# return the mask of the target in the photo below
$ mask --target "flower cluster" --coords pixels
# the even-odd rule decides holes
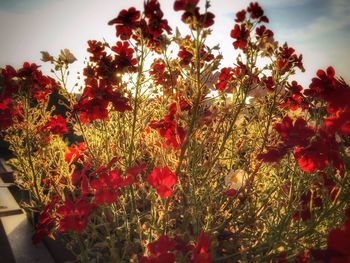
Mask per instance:
[[[180,102],[175,102],[171,103],[168,107],[168,112],[162,120],[158,121],[152,120],[149,125],[153,129],[157,130],[159,132],[160,136],[164,138],[166,145],[169,145],[176,149],[180,147],[184,141],[186,135],[186,131],[181,125],[177,123],[176,118],[176,113],[178,112],[187,111],[191,109],[191,107],[185,100],[180,98]]]
[[[33,63],[32,64],[25,62],[22,68],[15,70],[11,65],[1,69],[0,76],[0,128],[5,129],[11,126],[15,120],[20,121],[23,117],[23,103],[15,99],[17,94],[23,94],[27,99],[28,104],[31,100],[35,103],[47,103],[48,99],[48,95],[52,93],[53,89],[59,85],[51,78],[42,74],[43,73],[39,70],[39,66]]]
[[[177,11],[185,11],[182,15],[182,21],[187,24],[189,24],[191,29],[203,28],[207,28],[213,25],[215,16],[213,13],[209,12],[206,11],[204,14],[200,14],[199,9],[197,6],[199,2],[199,0],[176,0],[174,3],[174,10]]]
[[[188,262],[199,263],[212,263],[211,254],[211,241],[207,234],[202,230],[199,235],[195,243],[196,244],[187,244],[182,240],[180,238],[176,237],[172,239],[165,235],[160,236],[156,241],[152,242],[147,245],[147,249],[150,255],[148,256],[143,256],[139,257],[139,263],[171,263],[176,262],[176,256],[175,252],[179,252],[182,256],[180,257]]]

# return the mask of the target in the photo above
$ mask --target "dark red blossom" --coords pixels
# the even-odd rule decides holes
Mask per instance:
[[[158,0],[148,0],[144,2],[144,13],[146,18],[147,24],[146,22],[146,27],[147,28],[143,27],[144,35],[149,38],[149,41],[153,42],[165,31],[169,34],[171,33],[171,29],[166,19],[163,19],[163,13],[161,10]]]
[[[33,245],[34,244],[36,244],[40,242],[44,237],[53,235],[52,231],[55,226],[56,222],[56,219],[53,211],[56,206],[58,201],[58,197],[54,196],[45,206],[40,212],[38,221],[35,226],[35,233],[32,238]]]
[[[87,42],[89,47],[87,49],[88,52],[92,54],[92,56],[90,56],[90,60],[94,62],[98,62],[102,57],[106,56],[105,47],[106,45],[103,43],[99,41],[93,40],[88,40]]]
[[[156,85],[161,85],[164,83],[165,65],[162,60],[155,60],[151,65],[150,74]]]
[[[19,92],[26,95],[29,99],[39,103],[45,103],[48,99],[48,95],[52,93],[54,87],[58,88],[58,84],[51,78],[45,75],[39,70],[39,66],[34,63],[24,62],[22,68],[18,69],[17,72],[12,67],[8,66],[1,70],[1,74],[0,75],[2,88],[0,91],[0,100],[11,98]]]
[[[326,118],[325,121],[326,126],[328,130],[334,133],[334,132],[338,132],[344,135],[350,135],[350,107],[349,110],[345,111],[340,111],[338,112],[334,115]]]
[[[187,50],[184,46],[180,46],[180,49],[178,53],[178,57],[182,60],[180,60],[180,64],[181,66],[185,66],[191,63],[192,57],[193,59],[193,54]]]
[[[175,254],[172,252],[175,250],[176,246],[176,242],[173,240],[169,239],[167,235],[162,235],[155,241],[148,244],[147,247],[148,251],[150,255],[147,257],[145,256],[139,257],[139,262],[142,263],[170,263],[175,262]]]
[[[242,10],[236,13],[236,15],[235,22],[239,23],[244,21],[246,17],[246,11],[244,10]]]
[[[167,67],[164,61],[160,59],[156,59],[151,65],[150,75],[152,78],[155,84],[160,86],[163,88],[163,92],[168,95],[169,95],[173,93],[173,88],[176,87],[177,81],[177,79],[180,74],[180,73],[179,69],[175,68],[171,68]]]
[[[207,28],[213,25],[214,24],[214,20],[215,16],[213,13],[209,12],[207,12],[207,13],[199,15],[199,17],[197,17],[199,23],[201,27],[206,28]]]
[[[88,199],[84,197],[80,197],[75,201],[68,199],[64,203],[64,204],[57,208],[57,212],[60,217],[58,229],[59,232],[67,232],[71,231],[81,233],[84,229],[88,222],[88,218],[91,213],[93,209],[93,205],[89,203]]]
[[[148,175],[147,180],[152,186],[156,188],[156,190],[160,197],[165,198],[166,198],[172,195],[172,187],[177,181],[177,176],[166,166],[162,168],[156,168],[158,167],[153,168],[152,173]]]
[[[185,99],[182,97],[180,95],[177,101],[172,103],[168,105],[168,116],[172,116],[176,114],[178,112],[189,111],[192,107],[190,103]]]
[[[117,189],[130,185],[134,182],[134,176],[131,175],[127,177],[121,177],[121,171],[113,170],[109,172],[102,172],[97,179],[91,180],[91,187],[95,190],[94,195],[94,199],[97,204],[103,204],[105,203],[110,204],[114,202],[118,199],[119,194],[117,191]]]
[[[296,147],[294,151],[294,155],[301,169],[306,172],[322,171],[331,163],[335,168],[339,170],[343,169],[343,163],[339,155],[339,147],[334,135],[326,132],[320,129],[315,139],[311,141],[309,145],[305,147]]]
[[[328,67],[326,71],[320,70],[317,71],[317,78],[313,78],[308,90],[303,91],[306,96],[315,96],[327,102],[327,111],[330,113],[335,113],[338,111],[342,111],[346,109],[346,108],[350,108],[349,104],[350,98],[350,87],[342,80],[336,79],[334,70],[332,67]]]
[[[85,161],[82,167],[78,166],[75,166],[75,169],[71,176],[71,181],[74,186],[80,186],[80,191],[82,195],[83,196],[90,195],[91,193],[91,189],[89,184],[89,180],[91,169],[91,165],[90,161]]]
[[[274,90],[275,82],[272,76],[267,77],[265,76],[264,75],[261,79],[262,82],[265,86],[268,91],[273,92]]]
[[[21,104],[16,102],[14,99],[10,98],[5,98],[4,100],[0,102],[0,130],[4,130],[13,125],[15,121],[20,121],[22,120],[23,108]]]
[[[302,55],[297,56],[294,49],[290,47],[285,43],[282,47],[279,48],[279,52],[277,61],[275,63],[277,67],[281,74],[285,74],[287,72],[291,69],[295,67],[299,68],[303,73],[305,70],[303,66],[302,59]]]
[[[65,118],[60,115],[55,115],[51,117],[50,117],[42,129],[43,130],[49,132],[50,132],[53,134],[60,135],[68,133],[67,123],[66,118]]]
[[[128,40],[132,36],[133,32],[138,26],[139,24],[140,12],[133,7],[132,7],[127,10],[125,9],[121,11],[120,12],[117,17],[107,23],[110,25],[116,25],[116,36],[121,38],[123,40]]]
[[[165,118],[159,121],[151,121],[149,125],[152,129],[157,129],[161,137],[165,138],[165,143],[174,147],[175,149],[182,145],[186,135],[184,128],[177,124],[175,120]]]
[[[340,227],[331,229],[328,234],[327,243],[327,248],[323,250],[319,249],[315,249],[311,250],[311,254],[317,262],[346,263],[350,262],[350,219],[347,214],[347,219]]]
[[[228,197],[232,197],[236,196],[236,195],[238,191],[236,189],[230,188],[231,189],[227,189],[225,192],[225,195]]]
[[[92,99],[90,100],[86,98],[85,99],[81,99],[77,105],[75,105],[74,110],[78,112],[79,112],[79,117],[81,122],[83,123],[87,123],[96,120],[108,120],[109,118],[108,110],[107,109],[108,105],[108,101],[99,99]]]
[[[162,59],[155,59],[151,65],[150,68],[150,75],[153,81],[156,85],[162,86],[163,90],[163,92],[169,95],[173,93],[172,89],[176,86],[177,82],[177,79],[180,73],[179,69],[175,68],[169,68],[166,64]]]
[[[71,163],[75,162],[79,159],[81,158],[82,154],[85,150],[85,144],[84,142],[80,142],[80,143],[75,144],[68,147],[66,152],[65,155],[65,161],[69,163]]]
[[[303,87],[296,82],[297,81],[292,81],[292,83],[287,85],[287,95],[283,101],[279,106],[283,108],[287,108],[293,111],[294,111],[300,108],[302,109],[306,109],[309,105],[305,100],[303,93],[302,95]]]
[[[123,42],[119,41],[111,49],[118,55],[115,57],[115,61],[117,66],[117,71],[122,72],[124,72],[126,69],[131,71],[135,71],[136,69],[135,64],[136,66],[137,62],[136,58],[133,58],[134,49],[133,49],[129,47],[129,43],[126,41]]]
[[[278,162],[288,153],[289,149],[284,144],[280,144],[277,146],[273,146],[267,147],[267,151],[265,153],[261,153],[257,155],[257,159],[261,160],[264,162],[272,163],[274,162]]]
[[[260,5],[256,2],[254,3],[252,2],[247,9],[247,10],[250,14],[252,19],[256,19],[262,22],[264,22],[268,23],[269,21],[267,17],[265,15],[264,17],[264,12]]]
[[[106,80],[101,80],[91,79],[88,84],[85,88],[83,93],[78,103],[74,107],[74,111],[79,113],[80,121],[84,123],[96,120],[108,120],[109,118],[108,108],[110,101],[116,111],[121,112],[131,110],[131,108],[128,104],[129,100],[123,96],[118,90],[113,90],[112,85]]]
[[[219,75],[218,79],[218,83],[216,83],[216,89],[221,91],[225,90],[229,82],[233,80],[233,74],[234,76],[233,69],[229,67],[225,67],[227,68],[222,68]]]
[[[191,262],[196,263],[210,263],[212,262],[211,249],[211,242],[210,238],[206,235],[204,231],[202,230],[199,235],[197,239],[194,247],[192,250],[192,255]]]
[[[235,49],[245,49],[247,45],[249,36],[250,36],[250,32],[243,23],[243,25],[241,25],[235,24],[234,28],[231,31],[231,32],[230,36],[235,39],[237,40],[233,42],[233,45]]]
[[[136,164],[135,165],[128,168],[126,172],[127,174],[128,175],[133,176],[135,178],[137,175],[142,173],[145,172],[145,171],[147,167],[147,163],[143,162],[144,163]]]
[[[194,1],[192,0],[182,0],[178,1],[175,1],[174,7],[175,11],[185,10],[184,11],[186,12],[183,13],[181,18],[183,22],[190,25],[190,28],[194,30],[198,28],[207,28],[213,25],[215,16],[213,13],[209,12],[203,13],[205,14],[200,14],[199,9],[200,8],[195,6],[198,4],[199,0]]]
[[[279,123],[275,124],[274,128],[280,135],[284,144],[289,147],[300,146],[304,146],[308,145],[310,138],[315,135],[315,132],[313,128],[307,125],[307,123],[304,119],[300,117],[293,123],[292,119],[288,116],[283,119],[281,123]]]
[[[199,0],[176,0],[174,3],[174,9],[175,11],[179,11],[183,10],[189,12],[193,12],[197,6],[199,2]]]

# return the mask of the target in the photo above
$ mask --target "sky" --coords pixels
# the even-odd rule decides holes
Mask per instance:
[[[53,55],[57,55],[64,48],[69,48],[79,61],[73,63],[71,78],[76,78],[75,71],[82,71],[84,59],[87,55],[87,40],[92,39],[100,40],[105,39],[113,45],[116,41],[114,26],[108,26],[107,22],[116,17],[120,10],[133,6],[142,10],[143,0],[8,0],[0,0],[0,67],[9,64],[19,68],[25,60],[26,61],[42,64],[40,51],[47,51]],[[331,65],[336,69],[337,74],[343,77],[346,81],[350,83],[350,0],[262,0],[258,1],[271,21],[267,26],[274,31],[276,40],[282,44],[286,42],[295,49],[298,54],[303,54],[306,73],[298,72],[295,79],[307,87],[319,68],[324,69]],[[237,54],[232,45],[233,40],[229,36],[234,24],[235,13],[246,7],[251,2],[247,0],[212,0],[210,11],[216,15],[213,30],[213,36],[207,41],[211,47],[219,43],[224,57],[222,66],[231,66]],[[173,11],[173,0],[160,0],[161,7],[172,28],[179,27],[180,31],[184,31],[187,27],[180,21],[181,13]],[[49,73],[49,65],[43,65],[42,69],[45,73]],[[204,0],[200,0],[203,6]]]

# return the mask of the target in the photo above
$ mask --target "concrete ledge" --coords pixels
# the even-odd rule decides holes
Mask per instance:
[[[23,213],[21,209],[9,190],[8,189],[7,187],[0,187],[0,217],[14,215]],[[4,184],[0,177],[0,185],[4,185]]]
[[[0,218],[2,224],[12,251],[14,257],[16,262],[21,263],[55,263],[52,257],[44,245],[40,243],[34,246],[32,243],[33,227],[29,222],[25,214],[18,214],[20,215],[15,215],[3,217]]]

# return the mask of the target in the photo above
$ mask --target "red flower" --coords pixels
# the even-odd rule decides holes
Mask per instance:
[[[105,48],[105,44],[99,41],[94,40],[91,40],[87,41],[89,47],[88,47],[87,51],[93,55],[91,57],[90,55],[90,60],[94,62],[99,62],[99,61],[102,57],[106,56]]]
[[[342,80],[337,80],[335,77],[335,72],[332,67],[328,67],[326,72],[322,70],[317,71],[317,78],[313,78],[308,90],[305,90],[304,94],[307,96],[314,96],[318,97],[327,102],[327,111],[330,113],[335,113],[338,111],[342,111],[349,107],[350,95],[350,89],[348,85]]]
[[[107,96],[108,100],[112,103],[113,106],[115,111],[122,112],[129,111],[132,109],[130,105],[128,104],[129,100],[129,99],[125,97],[120,93],[117,91],[115,91],[113,92]]]
[[[132,7],[127,10],[122,10],[117,17],[107,23],[110,25],[116,24],[116,37],[121,36],[119,37],[123,40],[129,40],[132,35],[133,31],[137,28],[139,24],[140,12],[138,11],[133,7]]]
[[[202,14],[197,18],[199,23],[203,28],[207,28],[213,25],[214,24],[214,20],[215,16],[213,13],[209,12],[205,13],[207,14]]]
[[[214,14],[210,12],[206,12],[205,14],[200,14],[199,11],[199,7],[197,7],[199,0],[177,0],[174,4],[174,10],[177,11],[183,10],[185,11],[182,15],[182,21],[187,24],[190,24],[190,26],[193,30],[197,28],[198,27],[205,28],[209,27],[214,24],[214,20],[215,16]]]
[[[67,123],[65,118],[60,115],[56,115],[51,117],[50,117],[42,129],[45,131],[50,132],[53,134],[60,135],[68,133]]]
[[[88,170],[89,172],[90,168],[90,162],[85,162],[82,168],[78,167],[77,166],[71,176],[71,181],[73,185],[78,185],[85,176],[87,181]],[[85,189],[83,190],[87,190],[89,189]],[[89,192],[88,190],[87,192]]]
[[[181,146],[185,138],[186,134],[185,130],[181,126],[177,125],[176,121],[168,118],[170,116],[165,116],[165,118],[159,121],[151,121],[149,125],[152,129],[157,129],[161,137],[165,138],[165,142],[167,145],[171,145],[176,149]]]
[[[228,67],[224,68],[222,68],[218,78],[218,83],[215,85],[217,90],[218,90],[222,91],[226,89],[227,84],[231,81],[233,76],[233,72],[232,68]]]
[[[244,21],[246,17],[246,11],[244,10],[242,10],[236,13],[236,17],[235,22],[239,23]]]
[[[289,46],[285,43],[282,47],[279,48],[279,52],[277,61],[275,62],[279,71],[283,74],[284,74],[292,68],[297,66],[303,73],[305,70],[302,61],[302,54],[298,57],[294,52],[296,51],[292,48],[288,47]]]
[[[334,228],[328,233],[327,248],[324,250],[311,250],[312,255],[317,262],[345,263],[348,263],[350,258],[350,220],[347,214],[347,219],[340,228]]]
[[[93,205],[89,203],[86,198],[81,197],[75,201],[75,202],[69,199],[66,200],[63,205],[61,205],[57,210],[58,215],[59,213],[60,219],[59,224],[58,231],[63,232],[73,231],[79,233],[83,231],[88,222],[88,218],[92,211]]]
[[[338,113],[325,119],[325,123],[328,130],[334,133],[334,132],[338,132],[345,135],[350,135],[350,107],[348,111],[341,112],[343,111],[336,112]]]
[[[176,243],[174,240],[170,240],[166,235],[162,235],[156,241],[152,242],[147,245],[147,248],[150,254],[150,256],[146,257],[145,256],[139,257],[139,262],[142,263],[170,263],[175,262],[175,254],[171,252],[174,251],[176,247]]]
[[[136,164],[133,166],[128,168],[126,172],[129,175],[133,176],[134,178],[139,174],[143,173],[145,170],[147,166],[147,163],[139,163],[141,164]]]
[[[344,224],[342,228],[338,229],[340,228],[333,229],[329,232],[328,239],[328,248],[337,252],[342,255],[338,258],[349,259],[350,257],[350,220],[348,219]]]
[[[190,103],[185,99],[179,95],[178,102],[174,102],[168,105],[168,110],[167,119],[172,119],[168,117],[170,116],[174,116],[177,112],[189,111],[192,107]]]
[[[53,86],[56,82],[51,78],[42,74],[42,72],[38,70],[39,66],[34,63],[31,64],[25,61],[22,68],[17,71],[17,76],[26,84],[21,86],[21,88],[26,87],[24,88],[28,89],[32,97],[39,102],[43,102],[47,101],[48,95],[51,94]]]
[[[9,98],[5,98],[4,100],[0,102],[0,130],[4,130],[11,126],[14,122],[15,120],[19,121],[23,118],[21,116],[23,112],[23,109],[20,103],[16,105],[16,103],[13,99]]]
[[[167,167],[162,168],[162,169],[156,167],[152,169],[152,173],[148,175],[147,180],[152,186],[156,188],[156,190],[160,197],[164,198],[168,197],[172,195],[172,187],[177,181],[177,176]]]
[[[274,90],[275,83],[273,79],[273,77],[269,76],[270,77],[263,76],[263,78],[261,78],[261,80],[265,86],[268,91],[273,92]]]
[[[117,71],[122,72],[126,69],[133,71],[136,69],[135,65],[137,64],[137,60],[133,57],[134,50],[133,49],[129,47],[129,43],[126,41],[122,42],[118,41],[115,46],[112,47],[112,50],[117,53],[117,56],[115,57],[115,61],[117,65]]]
[[[144,4],[144,12],[147,19],[147,27],[142,29],[147,32],[143,32],[146,37],[152,42],[153,42],[162,34],[164,30],[169,34],[171,33],[171,29],[166,19],[162,19],[163,17],[163,13],[160,8],[160,4],[159,4],[158,0],[147,0]]]
[[[108,110],[107,109],[108,105],[108,101],[99,99],[92,99],[90,100],[86,98],[82,98],[76,106],[75,104],[74,110],[78,112],[79,112],[80,121],[84,123],[90,122],[91,121],[100,119],[101,120],[108,120],[109,118]]]
[[[269,147],[267,148],[267,152],[258,154],[257,157],[257,159],[264,161],[262,162],[267,162],[271,163],[274,162],[278,162],[288,153],[289,149],[283,144],[279,144],[278,146],[274,147]]]
[[[264,17],[264,12],[260,5],[256,2],[254,3],[252,2],[247,9],[247,10],[250,14],[252,19],[258,19],[260,21],[268,23],[269,21],[267,17],[265,15]]]
[[[320,130],[315,140],[311,142],[308,146],[302,148],[297,146],[294,151],[294,155],[297,160],[300,167],[303,171],[308,172],[313,172],[317,170],[321,171],[325,169],[330,162],[331,162],[336,169],[341,170],[343,167],[343,163],[341,159],[340,160],[338,145],[333,134],[328,134],[324,131]]]
[[[293,122],[291,118],[287,116],[283,119],[281,123],[277,123],[274,127],[274,128],[280,135],[284,144],[289,147],[300,146],[306,146],[309,142],[310,138],[315,135],[314,129],[312,127],[308,126],[306,121],[300,117],[295,121],[293,126]]]
[[[187,50],[184,46],[180,46],[180,51],[178,52],[178,56],[181,60],[180,62],[181,66],[185,66],[191,63],[191,62],[193,55],[192,53]]]
[[[197,6],[199,2],[199,0],[176,0],[174,3],[174,9],[175,11],[179,11],[184,10],[184,11],[193,12]]]
[[[85,150],[85,144],[84,142],[80,142],[67,148],[67,150],[65,154],[65,160],[67,163],[71,163],[75,162],[82,156],[82,152],[86,151]]]
[[[230,36],[235,39],[237,40],[233,42],[233,45],[235,49],[242,49],[242,50],[246,48],[249,36],[250,36],[250,32],[243,23],[243,25],[241,25],[235,24],[234,28],[231,31],[231,32]]]
[[[106,203],[110,204],[114,202],[118,199],[119,194],[116,190],[123,187],[130,185],[134,182],[134,176],[122,177],[120,175],[121,171],[113,170],[108,173],[107,172],[103,172],[100,174],[98,179],[94,179],[91,183],[91,188],[95,189],[94,198],[96,204],[101,204]]]
[[[35,226],[35,233],[32,239],[33,244],[37,244],[38,243],[46,236],[51,236],[52,234],[52,228],[55,226],[56,220],[53,213],[53,210],[57,204],[58,200],[58,196],[54,196],[50,202],[45,205],[44,209],[40,211],[39,215],[39,219]]]
[[[292,81],[292,83],[287,85],[288,95],[279,106],[280,106],[284,108],[288,108],[293,111],[294,111],[300,108],[302,109],[306,109],[308,107],[308,103],[304,100],[304,97],[302,93],[303,87],[296,82],[297,81]]]
[[[177,84],[177,78],[179,74],[179,70],[174,69],[170,73],[167,68],[164,61],[160,59],[156,59],[151,65],[150,74],[155,84],[163,86],[164,90],[163,91],[168,94],[170,89]]]
[[[235,189],[229,188],[231,189],[227,189],[225,192],[225,195],[228,197],[232,197],[236,196],[237,192],[237,190]]]
[[[150,74],[156,85],[162,85],[164,76],[165,68],[165,64],[162,62],[164,61],[156,60],[151,64]]]
[[[270,42],[270,43],[274,41],[273,38],[274,34],[271,30],[266,28],[265,25],[261,25],[261,26],[256,28],[256,38],[261,41],[264,40]]]
[[[204,231],[201,231],[196,241],[196,243],[192,251],[193,255],[192,256],[191,262],[198,263],[208,263],[212,262],[211,255],[211,242],[210,238],[206,235]]]
[[[131,108],[128,104],[128,99],[122,96],[118,90],[113,90],[111,85],[108,81],[103,79],[101,80],[91,79],[86,86],[82,95],[78,103],[74,107],[74,111],[79,113],[80,120],[85,123],[91,121],[99,119],[105,120],[109,120],[108,107],[110,101],[113,105],[116,111],[123,112],[127,110],[131,110]]]

